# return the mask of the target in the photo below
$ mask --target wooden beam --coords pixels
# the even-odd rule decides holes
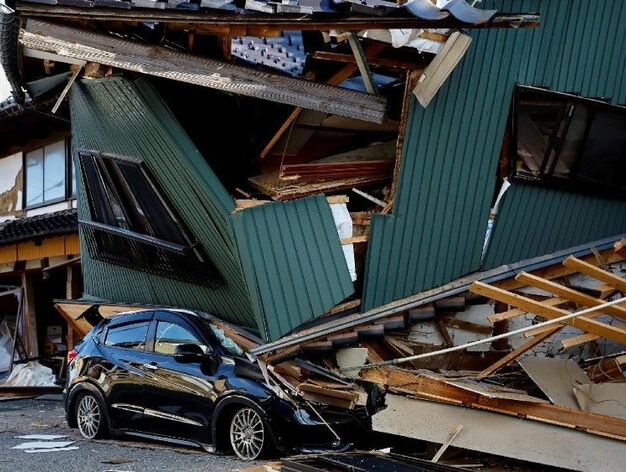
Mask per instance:
[[[568,311],[558,308],[546,305],[526,297],[479,282],[475,282],[470,288],[470,292],[482,295],[515,306],[519,308],[539,315],[547,319],[554,319],[569,315]],[[565,320],[563,323],[593,334],[609,339],[622,344],[626,344],[626,331],[622,329],[608,325],[586,317],[580,316],[581,317]]]
[[[623,293],[626,293],[626,279],[602,269],[573,256],[570,256],[563,261],[563,265],[568,268],[594,278],[614,287]]]
[[[527,313],[526,311],[515,308],[503,312],[494,314],[487,317],[488,320],[493,323],[510,319]],[[564,305],[570,302],[561,298],[555,297],[557,298],[550,298],[541,302],[549,306],[557,306]]]
[[[377,93],[377,89],[373,77],[373,75],[367,62],[366,56],[362,48],[359,38],[355,32],[352,31],[347,33],[347,40],[349,44],[356,61],[357,66],[359,70],[367,92],[373,94]]]
[[[367,62],[371,65],[387,67],[391,68],[408,70],[419,71],[421,72],[425,66],[425,64],[407,61],[375,57],[370,55],[366,56]],[[312,54],[312,59],[350,63],[355,64],[356,60],[353,55],[326,51],[317,51]]]
[[[539,26],[540,15],[533,13],[498,13],[489,22],[476,25],[470,25],[454,18],[452,15],[440,21],[424,20],[411,15],[399,14],[382,17],[374,17],[366,15],[332,15],[332,19],[324,15],[286,15],[266,14],[257,12],[253,15],[243,15],[236,13],[218,11],[194,12],[178,10],[143,9],[89,8],[55,5],[48,5],[19,2],[18,9],[21,16],[26,17],[73,18],[107,21],[134,22],[184,23],[190,29],[202,27],[213,28],[221,26],[228,27],[255,27],[281,31],[298,30],[326,31],[331,30],[356,31],[368,29],[388,29],[392,28],[425,29],[440,28],[444,29],[493,28],[533,28]]]
[[[297,106],[279,128],[275,135],[270,140],[261,152],[259,157],[265,158],[284,134],[295,122],[302,111],[302,107]],[[326,82],[327,85],[333,85],[337,86],[353,75],[356,72],[357,68],[356,64],[347,64],[329,78]],[[374,42],[366,48],[366,54],[375,56],[381,52],[387,47],[383,42]]]
[[[368,236],[366,235],[362,235],[360,236],[356,236],[345,238],[344,238],[340,240],[342,245],[346,245],[360,243],[364,243],[368,241]]]
[[[532,271],[533,274],[550,280],[572,274],[579,271],[563,266],[562,261],[553,265]],[[521,282],[516,281],[514,277],[508,278],[494,282],[492,285],[508,290],[513,290],[524,286]],[[623,261],[624,257],[621,256],[612,249],[608,249],[600,252],[604,260],[609,264]],[[586,255],[588,256],[579,257],[579,259],[590,263],[594,265],[597,265],[596,257],[592,254]]]
[[[555,327],[548,327],[550,329],[540,334],[529,340],[494,363],[486,368],[475,377],[478,381],[488,377],[500,369],[512,363],[513,362],[526,352],[557,332],[564,327],[560,325]]]
[[[602,305],[604,301],[551,281],[543,279],[532,274],[522,272],[516,276],[516,279],[529,285],[551,293],[559,297],[587,307],[592,307]],[[626,320],[626,309],[617,305],[605,308],[604,312],[613,316]]]
[[[385,116],[386,100],[382,97],[258,70],[225,62],[109,36],[75,28],[29,19],[20,34],[20,41],[23,46],[46,51],[76,59],[96,62],[118,68],[206,87],[222,91],[301,107],[382,124]]]
[[[367,370],[360,372],[360,376],[364,379],[387,385],[391,390],[397,389],[405,393],[412,393],[419,397],[434,400],[441,403],[456,404],[461,404],[466,407],[489,411],[584,431],[588,433],[616,439],[626,442],[626,420],[557,406],[549,403],[524,401],[515,399],[497,398],[490,398],[485,395],[431,377],[414,374],[403,370],[393,369],[379,369],[378,373]]]

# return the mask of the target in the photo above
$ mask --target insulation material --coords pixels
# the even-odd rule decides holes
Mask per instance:
[[[370,30],[364,30],[359,33],[361,37],[379,41],[391,44],[394,48],[407,47],[413,48],[421,52],[436,54],[442,49],[443,43],[420,37],[425,30],[421,29],[397,29],[381,30],[374,29]],[[447,32],[447,30],[427,30],[437,32]]]
[[[36,361],[31,361],[25,364],[19,364],[14,366],[13,370],[3,385],[6,386],[22,387],[27,386],[56,386],[56,377],[50,368],[42,365]]]
[[[353,223],[349,212],[345,203],[335,204],[330,205],[333,216],[338,233],[339,239],[350,238],[353,234]],[[353,282],[357,279],[353,244],[344,244],[342,247],[343,253],[347,264],[351,279]]]

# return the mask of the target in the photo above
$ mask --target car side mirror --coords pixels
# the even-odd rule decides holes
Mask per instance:
[[[187,362],[200,362],[205,356],[205,355],[201,347],[195,344],[180,344],[175,347],[174,353],[174,357],[177,361],[182,363]]]

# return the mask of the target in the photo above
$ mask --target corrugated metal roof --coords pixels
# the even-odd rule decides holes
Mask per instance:
[[[262,311],[274,315],[258,320],[263,326],[265,338],[274,339],[329,309],[349,296],[354,290],[341,247],[329,204],[322,195],[298,200],[266,204],[241,211],[234,215],[233,221],[251,295],[258,300],[255,305],[262,307]]]
[[[509,11],[540,11],[543,25],[531,30],[490,30],[472,31],[473,42],[468,52],[428,108],[424,109],[412,101],[397,191],[392,215],[377,215],[372,219],[362,306],[365,310],[442,284],[468,273],[478,270],[488,214],[496,184],[496,168],[515,82],[544,86],[561,91],[576,92],[586,96],[609,96],[612,103],[626,103],[626,56],[623,39],[626,35],[626,2],[619,0],[592,2],[584,0],[489,0],[480,7]],[[569,242],[563,241],[558,247],[566,247]]]
[[[71,104],[74,147],[140,158],[149,169],[189,230],[197,239],[225,280],[223,287],[211,289],[149,274],[91,259],[87,251],[83,251],[84,288],[88,294],[115,302],[173,306],[208,311],[231,322],[257,328],[267,340],[283,335],[304,321],[322,313],[351,294],[353,289],[330,208],[324,197],[273,203],[231,214],[235,208],[234,201],[169,110],[146,80],[131,81],[117,78],[78,82],[72,89]],[[90,219],[83,184],[79,182],[79,215],[81,219]]]
[[[579,194],[557,191],[526,184],[515,182],[507,191],[501,203],[499,213],[494,225],[483,265],[486,270],[505,264],[553,252],[564,247],[569,247],[609,236],[618,235],[626,231],[626,202]]]

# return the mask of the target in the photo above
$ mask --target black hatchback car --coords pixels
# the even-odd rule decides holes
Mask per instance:
[[[354,435],[367,427],[367,419],[343,410],[314,409],[282,394],[268,383],[257,364],[250,361],[238,345],[206,314],[180,310],[146,310],[117,315],[100,321],[68,357],[68,372],[65,393],[65,411],[68,424],[79,429],[83,436],[90,439],[110,434],[125,434],[203,447],[208,451],[225,451],[232,449],[241,459],[254,460],[270,448],[305,450],[336,449],[345,448],[347,444],[337,439],[344,431]]]

